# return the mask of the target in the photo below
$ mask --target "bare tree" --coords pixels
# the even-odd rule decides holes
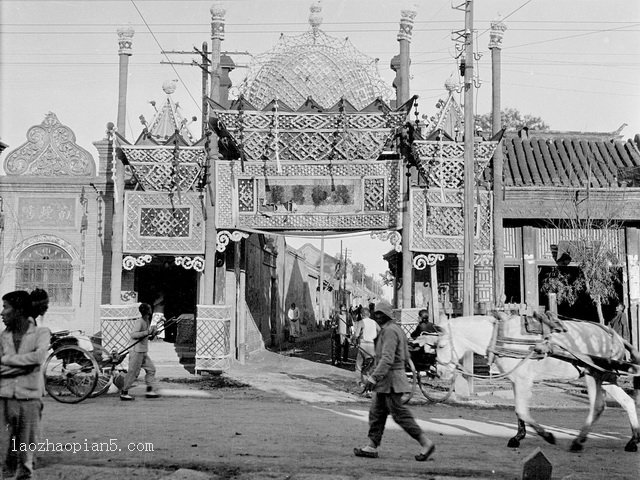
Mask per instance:
[[[614,247],[618,242],[621,225],[617,220],[620,204],[611,198],[607,200],[605,194],[595,202],[591,189],[576,190],[566,205],[564,218],[553,223],[554,227],[563,229],[565,238],[559,245],[551,246],[559,266],[572,264],[578,267],[579,273],[574,279],[556,269],[543,281],[542,290],[548,293],[552,292],[557,294],[558,301],[573,305],[582,291],[586,292],[596,306],[599,322],[605,324],[601,306],[617,299],[616,287],[620,282],[619,270],[621,265]]]
[[[514,108],[506,108],[501,111],[502,120],[502,124],[507,130],[512,131],[527,127],[532,130],[543,131],[548,131],[549,127],[543,120],[541,117],[536,117],[529,114],[523,114],[518,110]],[[476,128],[488,133],[492,131],[492,115],[491,113],[475,115],[475,122]]]

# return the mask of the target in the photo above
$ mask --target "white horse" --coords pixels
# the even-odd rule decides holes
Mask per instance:
[[[549,356],[526,356],[527,338],[532,339],[532,335],[523,334],[520,317],[497,314],[497,318],[493,316],[470,316],[453,318],[441,326],[446,330],[437,343],[438,368],[443,378],[450,378],[463,356],[468,352],[491,357],[499,369],[511,381],[514,391],[515,408],[518,421],[518,433],[508,441],[508,447],[517,448],[526,434],[525,424],[529,425],[549,443],[555,444],[555,437],[534,420],[530,412],[533,381],[546,379],[573,380],[584,374],[590,404],[587,418],[584,425],[570,447],[570,451],[581,451],[593,423],[600,417],[605,407],[604,390],[627,411],[633,435],[625,447],[625,451],[636,452],[640,441],[640,429],[634,400],[617,385],[610,382],[612,375],[584,364],[577,366],[570,362]],[[564,332],[552,333],[549,337],[556,352],[584,352],[618,360],[624,360],[624,346],[618,336],[596,323],[589,322],[563,321]],[[518,350],[526,354],[518,356]],[[538,336],[538,342],[543,338]]]

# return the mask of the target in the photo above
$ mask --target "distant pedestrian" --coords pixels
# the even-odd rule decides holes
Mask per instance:
[[[360,382],[362,366],[366,359],[375,357],[375,346],[374,342],[377,337],[381,327],[371,318],[369,309],[365,307],[361,307],[360,312],[361,319],[354,322],[354,330],[352,338],[352,344],[358,348],[355,369],[357,381]]]
[[[334,321],[336,330],[336,334],[334,338],[337,362],[338,364],[347,363],[349,354],[349,342],[351,331],[353,327],[351,316],[348,312],[345,305],[341,303],[340,309],[336,314]]]
[[[427,461],[435,450],[435,445],[424,433],[413,417],[408,407],[402,403],[402,394],[410,392],[411,388],[405,373],[405,366],[409,359],[409,355],[406,336],[400,327],[394,322],[392,308],[387,302],[380,302],[375,307],[374,318],[381,327],[381,331],[376,345],[376,366],[372,374],[367,378],[365,386],[373,390],[372,400],[369,412],[369,441],[367,445],[361,448],[354,448],[354,454],[361,457],[378,458],[378,448],[381,442],[387,418],[390,413],[396,423],[421,445],[421,451],[414,457],[418,461]]]
[[[629,334],[629,324],[627,316],[625,312],[625,305],[622,303],[618,303],[616,307],[616,314],[611,320],[608,324],[611,328],[615,331],[626,341],[630,341]]]
[[[17,471],[5,471],[10,476],[16,473],[18,479],[33,479],[34,461],[34,451],[28,445],[37,445],[43,406],[41,398],[44,394],[44,378],[41,368],[46,358],[50,343],[51,333],[48,328],[36,327],[33,318],[38,315],[33,309],[31,297],[27,291],[15,291],[2,296],[3,306],[1,317],[7,328],[0,334],[0,423],[0,465],[4,471],[7,468]],[[10,452],[10,444],[13,437],[15,448]],[[11,457],[9,453],[13,455],[13,461],[7,462]]]
[[[165,313],[166,304],[165,295],[163,290],[159,290],[155,299],[154,300],[152,308],[151,325],[157,329],[162,330],[154,337],[162,341],[165,337],[164,328],[162,328],[166,322]]]
[[[292,303],[287,313],[287,315],[289,322],[289,336],[291,341],[294,342],[299,337],[301,332],[300,323],[300,313],[298,308],[295,303]]]
[[[137,342],[132,348],[129,354],[129,365],[120,394],[120,399],[124,401],[131,401],[135,399],[128,391],[140,373],[141,369],[145,369],[146,398],[156,398],[160,396],[156,389],[155,375],[156,371],[155,367],[148,354],[148,340],[156,335],[156,328],[151,325],[152,306],[143,302],[139,307],[141,318],[137,321],[131,334],[131,340]]]

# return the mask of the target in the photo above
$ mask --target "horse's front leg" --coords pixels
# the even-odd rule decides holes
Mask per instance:
[[[509,439],[507,447],[511,448],[518,448],[520,445],[520,441],[525,438],[526,434],[526,425],[524,421],[517,415],[517,421],[518,427],[517,432],[515,436]]]
[[[605,404],[602,386],[602,379],[589,375],[585,375],[585,381],[587,388],[590,406],[589,409],[589,413],[585,422],[577,437],[571,442],[570,451],[575,452],[583,451],[583,445],[585,442],[593,424],[601,415],[605,408]]]
[[[625,451],[630,452],[637,452],[640,441],[640,429],[635,402],[622,388],[617,385],[610,384],[602,386],[603,390],[607,393],[624,408],[628,415],[632,433],[632,437],[626,445],[625,447]]]
[[[555,444],[555,437],[551,432],[547,432],[543,427],[534,420],[530,413],[529,407],[532,396],[533,378],[531,375],[527,377],[523,376],[513,380],[514,395],[516,414],[518,418],[518,431],[517,435],[511,438],[507,445],[511,447],[518,447],[521,439],[525,437],[526,431],[524,427],[525,424],[529,425],[546,441],[551,444]]]

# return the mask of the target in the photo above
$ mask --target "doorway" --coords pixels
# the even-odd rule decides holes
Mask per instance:
[[[173,256],[154,256],[153,262],[142,268],[135,269],[134,287],[138,294],[139,301],[153,306],[160,296],[164,295],[164,315],[167,320],[178,316],[184,313],[196,314],[197,296],[197,272],[193,270],[188,270],[180,266],[175,265]],[[173,325],[165,330],[165,341],[175,343],[177,332],[177,325]]]

